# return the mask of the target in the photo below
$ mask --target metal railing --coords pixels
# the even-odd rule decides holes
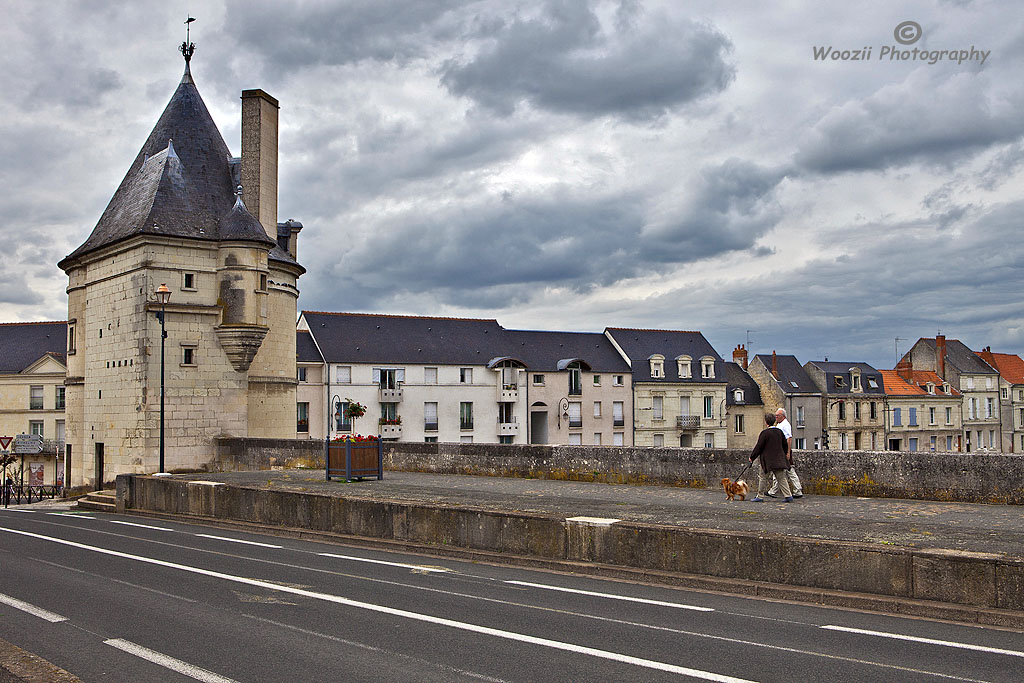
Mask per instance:
[[[460,429],[465,430],[470,430],[474,428],[474,424],[472,420],[468,421],[460,421]]]
[[[700,416],[696,415],[679,415],[676,420],[677,428],[686,429],[698,429],[700,426]]]
[[[424,422],[424,431],[438,431],[439,423],[436,421],[432,422]]]
[[[0,493],[4,506],[11,504],[31,504],[33,500],[37,502],[42,500],[63,497],[63,485],[25,485],[13,483],[8,483]]]

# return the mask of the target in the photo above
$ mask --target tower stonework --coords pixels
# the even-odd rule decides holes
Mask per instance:
[[[299,278],[304,270],[294,258],[294,228],[283,228],[293,238],[281,240],[277,216],[277,101],[259,90],[257,115],[243,117],[242,137],[259,143],[244,146],[242,159],[233,158],[196,89],[187,65],[181,82],[87,241],[58,264],[69,276],[68,374],[66,381],[66,443],[70,451],[70,486],[102,486],[121,473],[151,473],[158,470],[160,438],[161,327],[156,289],[163,283],[172,291],[165,312],[166,337],[164,341],[165,471],[207,469],[216,465],[215,439],[222,436],[295,438],[295,326]],[[252,189],[245,188],[246,168],[258,168]],[[245,204],[250,195],[259,208],[257,217]]]

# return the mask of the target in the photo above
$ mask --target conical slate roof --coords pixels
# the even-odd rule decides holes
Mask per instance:
[[[235,197],[229,151],[187,70],[179,85],[89,238],[58,265],[63,268],[73,258],[139,234],[163,235],[208,240],[239,240],[259,242],[272,247],[276,244],[255,218],[243,220],[233,208]]]

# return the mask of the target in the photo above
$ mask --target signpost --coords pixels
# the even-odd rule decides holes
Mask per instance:
[[[39,434],[19,434],[14,440],[14,453],[21,455],[28,455],[41,453],[43,448],[43,437]]]

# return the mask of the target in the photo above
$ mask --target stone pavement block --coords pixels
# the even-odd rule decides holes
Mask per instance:
[[[1000,556],[986,553],[971,553],[943,550],[916,551],[913,558],[913,597],[926,600],[990,607],[997,607],[996,578],[996,561]]]

